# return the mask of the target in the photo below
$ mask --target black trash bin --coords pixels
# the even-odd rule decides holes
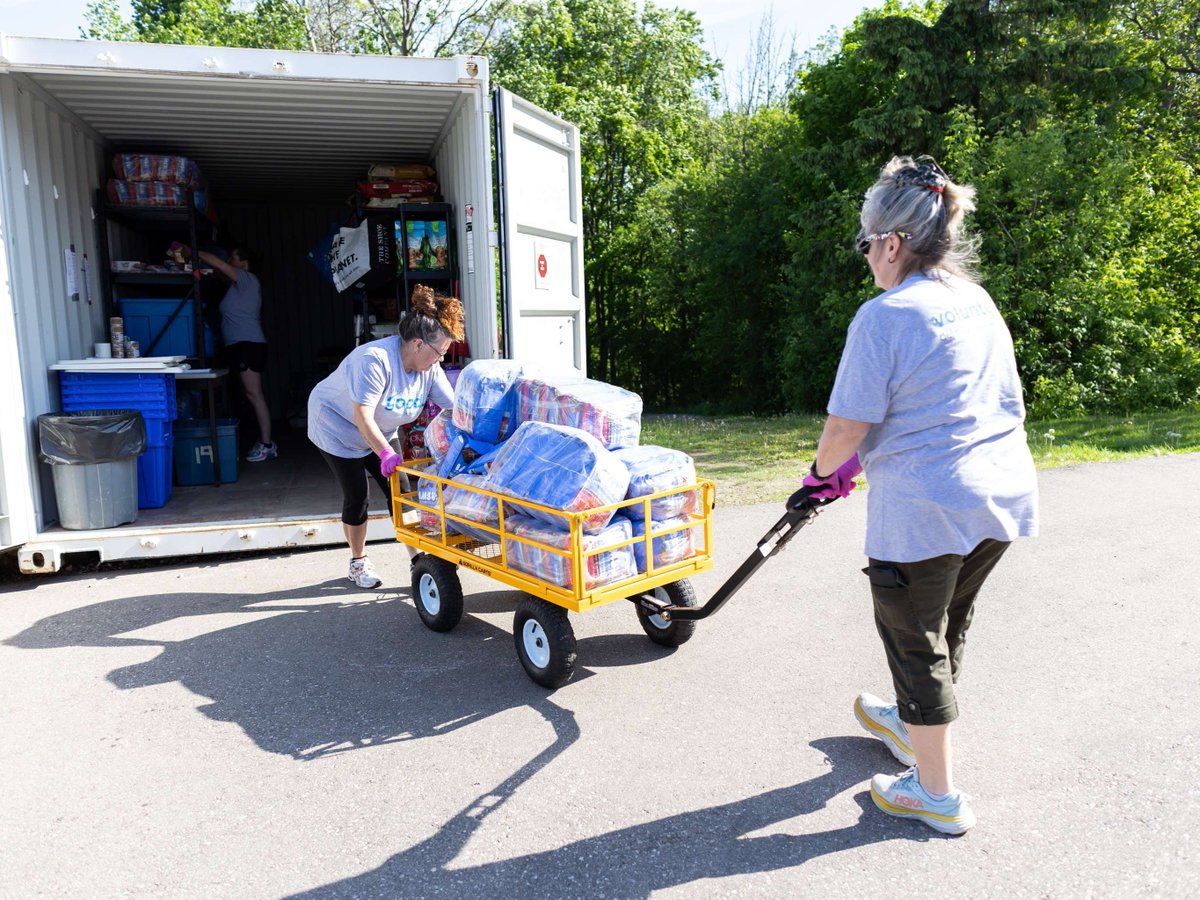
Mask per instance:
[[[146,448],[145,424],[141,412],[134,410],[91,410],[38,416],[41,459],[51,466],[61,527],[74,530],[106,528],[135,521],[138,513],[137,458]]]

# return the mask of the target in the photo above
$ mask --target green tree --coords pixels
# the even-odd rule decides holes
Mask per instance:
[[[158,43],[282,49],[305,49],[305,27],[302,7],[291,0],[258,0],[248,7],[235,6],[232,0],[133,0],[133,19],[127,23],[121,16],[115,0],[98,0],[87,7],[85,14],[86,26],[80,30],[83,37],[110,40],[133,40]]]
[[[632,224],[640,199],[657,184],[669,179],[694,157],[695,138],[708,115],[704,94],[713,97],[716,66],[701,47],[701,27],[693,13],[628,0],[536,0],[514,8],[511,25],[497,40],[490,56],[496,82],[579,126],[581,133],[585,248],[587,252],[585,294],[588,307],[590,370],[597,378],[624,384],[637,384],[638,376],[629,344],[630,322],[641,319],[646,298],[639,293],[645,287],[628,252],[630,242],[621,233]]]
[[[85,10],[86,26],[80,30],[83,37],[101,39],[309,50],[327,52],[438,56],[461,52],[470,53],[484,52],[510,0],[245,0],[133,0],[133,19],[123,20],[117,0],[96,0]]]

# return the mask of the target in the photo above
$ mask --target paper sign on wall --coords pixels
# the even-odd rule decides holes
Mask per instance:
[[[465,218],[466,252],[468,274],[474,274],[475,268],[474,242],[473,231],[473,204],[467,204],[464,206]]]
[[[71,244],[69,248],[64,251],[65,261],[66,291],[69,300],[76,302],[80,300],[77,278],[77,262],[74,244]]]

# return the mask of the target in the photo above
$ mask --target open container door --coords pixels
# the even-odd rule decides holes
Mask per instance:
[[[499,87],[493,95],[497,167],[498,225],[501,274],[502,346],[505,357],[586,374],[582,204],[579,135],[578,128]]]

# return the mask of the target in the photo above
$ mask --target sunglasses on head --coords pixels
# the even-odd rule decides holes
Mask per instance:
[[[895,236],[905,239],[911,239],[913,235],[909,232],[897,231],[888,231],[886,232],[869,234],[856,240],[856,250],[863,255],[867,255],[872,242],[886,239],[891,236]]]

